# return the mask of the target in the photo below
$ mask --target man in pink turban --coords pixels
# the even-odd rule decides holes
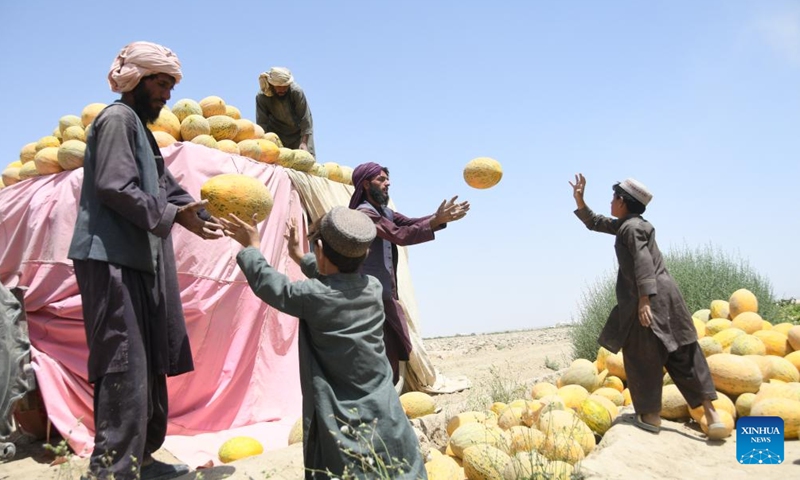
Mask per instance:
[[[123,94],[121,98],[104,109],[93,121],[85,152],[83,181],[78,215],[68,255],[72,259],[81,297],[89,355],[88,380],[94,384],[95,447],[90,459],[89,478],[142,479],[171,479],[189,471],[187,465],[172,465],[153,460],[152,454],[162,446],[166,434],[168,410],[166,376],[182,374],[194,369],[183,315],[171,236],[174,225],[178,224],[204,239],[221,238],[221,225],[204,210],[204,202],[197,202],[180,186],[166,167],[155,139],[145,124],[156,119],[170,97],[172,89],[182,76],[177,56],[165,47],[147,42],[135,42],[123,48],[113,63],[108,78],[112,90]]]
[[[447,201],[443,201],[434,214],[419,218],[409,218],[389,208],[389,172],[387,168],[372,162],[368,162],[355,168],[352,175],[354,190],[348,207],[360,210],[374,221],[378,234],[372,243],[367,257],[361,268],[361,273],[374,276],[381,282],[383,289],[383,301],[386,318],[384,325],[384,340],[387,356],[393,369],[394,383],[398,384],[402,368],[399,363],[408,361],[412,346],[409,334],[406,316],[398,297],[397,282],[398,246],[406,246],[426,242],[435,239],[434,232],[445,228],[448,222],[459,220],[466,215],[470,207],[469,202],[456,203],[457,196]]]

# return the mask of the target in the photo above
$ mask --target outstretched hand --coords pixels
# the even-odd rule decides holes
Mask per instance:
[[[442,202],[431,220],[431,227],[435,228],[440,225],[453,221],[459,220],[465,216],[470,209],[470,205],[468,201],[456,203],[458,196],[455,196],[448,201],[446,200]]]
[[[288,253],[293,260],[294,261],[299,264],[303,254],[303,252],[300,246],[300,241],[295,218],[287,219],[286,230],[284,237],[287,242]]]
[[[573,189],[573,196],[579,209],[586,206],[584,199],[584,195],[586,184],[586,180],[584,176],[580,173],[575,175],[575,183],[569,182]]]
[[[223,237],[222,226],[214,216],[208,221],[204,220],[198,215],[199,211],[203,209],[209,200],[203,200],[195,202],[179,207],[174,222],[179,224],[196,235],[204,239],[216,239]]]
[[[220,221],[224,229],[224,234],[232,238],[244,247],[251,247],[260,248],[260,240],[256,225],[255,215],[250,220],[250,224],[231,213],[228,218],[221,218]]]

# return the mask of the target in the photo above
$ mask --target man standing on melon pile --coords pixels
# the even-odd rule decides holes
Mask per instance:
[[[171,236],[172,225],[179,224],[205,240],[222,237],[221,226],[203,209],[206,201],[196,202],[177,182],[165,166],[155,139],[145,124],[156,119],[182,76],[179,59],[170,49],[148,42],[134,42],[123,48],[113,63],[107,79],[113,92],[122,93],[121,99],[106,107],[93,121],[85,152],[84,175],[77,219],[68,255],[73,262],[81,297],[89,353],[88,380],[94,384],[95,446],[90,459],[90,474],[81,478],[150,479],[174,478],[188,472],[187,465],[172,465],[154,460],[151,454],[161,447],[166,436],[168,408],[167,375],[178,375],[194,369],[183,315]]]
[[[697,333],[685,302],[674,280],[667,270],[656,240],[654,227],[641,216],[653,196],[642,183],[630,178],[614,185],[611,203],[611,218],[596,214],[584,202],[586,180],[582,174],[577,174],[574,183],[570,182],[577,207],[575,214],[591,231],[616,235],[615,249],[619,268],[616,287],[617,304],[611,312],[598,340],[599,344],[614,353],[622,351],[629,389],[636,414],[634,423],[637,427],[656,433],[660,430],[662,401],[663,366],[692,409],[702,405],[707,422],[709,439],[720,439],[730,434],[711,402],[718,398],[708,364],[697,341]]]
[[[407,246],[434,240],[434,232],[445,228],[448,222],[459,220],[466,215],[470,207],[469,202],[456,203],[457,196],[448,201],[443,201],[434,214],[419,218],[409,218],[388,208],[390,183],[388,168],[369,162],[355,168],[352,175],[354,190],[348,207],[364,212],[376,225],[377,235],[369,249],[369,253],[361,269],[361,273],[371,275],[379,279],[383,287],[383,300],[386,319],[384,326],[384,341],[387,355],[393,370],[393,379],[399,394],[403,384],[398,384],[412,348],[405,312],[399,300],[397,285],[398,246]]]
[[[281,67],[273,67],[268,72],[262,73],[259,77],[260,91],[256,98],[256,123],[263,128],[265,132],[272,132],[278,135],[284,147],[288,148],[305,150],[315,156],[313,133],[313,121],[310,109],[303,90],[294,80],[289,69]]]

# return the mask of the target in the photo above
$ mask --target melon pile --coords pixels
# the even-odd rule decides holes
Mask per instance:
[[[227,104],[219,96],[210,96],[198,101],[187,99],[178,100],[171,108],[165,106],[157,119],[147,126],[153,133],[159,146],[164,147],[179,141],[188,141],[264,163],[275,164],[341,183],[352,185],[352,168],[331,161],[320,165],[308,151],[285,148],[276,134],[264,131],[260,126],[247,119],[243,119],[238,108]],[[83,166],[85,143],[93,120],[106,105],[101,103],[92,103],[83,109],[80,116],[68,115],[61,117],[52,133],[23,146],[18,160],[11,163],[3,170],[0,188],[14,184],[29,178],[75,169]]]

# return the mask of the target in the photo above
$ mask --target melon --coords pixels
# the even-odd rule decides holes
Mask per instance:
[[[581,385],[571,384],[569,385],[565,385],[557,390],[557,395],[563,399],[566,408],[577,409],[583,401],[587,399],[589,395],[589,391]]]
[[[35,147],[35,152],[39,153],[38,152],[44,148],[53,147],[59,147],[61,143],[59,139],[54,136],[44,136],[37,141]]]
[[[82,109],[81,116],[81,122],[84,128],[89,126],[96,117],[107,105],[103,103],[92,103],[87,105]]]
[[[71,126],[66,128],[62,134],[62,143],[72,140],[78,140],[85,143],[86,137],[85,132],[83,126]]]
[[[735,404],[736,413],[738,417],[750,416],[751,407],[756,397],[755,393],[748,392],[742,394],[737,397]]]
[[[57,149],[57,162],[63,170],[71,170],[83,167],[86,144],[79,140],[67,140]]]
[[[717,411],[726,411],[735,419],[737,415],[735,404],[728,396],[721,392],[716,392],[718,398],[714,400],[713,399],[712,404]],[[695,422],[700,422],[700,420],[705,414],[702,404],[694,408],[690,408],[689,411],[690,415]],[[749,393],[740,395],[740,397],[743,395],[755,395],[749,392]]]
[[[238,143],[244,140],[252,139],[256,138],[254,124],[250,120],[244,119],[236,119],[235,122],[237,126],[237,134],[233,140]]]
[[[609,413],[611,417],[612,423],[615,418],[616,419],[619,414],[619,406],[611,400],[606,397],[592,393],[589,398],[594,400],[600,403]]]
[[[333,181],[337,182],[342,183],[344,179],[342,170],[340,165],[334,162],[327,162],[323,164],[323,165],[327,173],[327,178]]]
[[[758,338],[752,335],[748,335],[744,334],[734,339],[730,346],[730,353],[737,355],[766,355],[766,348],[763,342]]]
[[[191,99],[186,99],[186,98],[178,101],[174,104],[171,111],[178,119],[182,123],[189,115],[196,115],[203,116],[203,110],[199,103]]]
[[[531,398],[535,400],[539,400],[543,397],[550,395],[554,395],[558,391],[558,387],[551,383],[547,382],[538,382],[531,387]]]
[[[795,365],[785,358],[773,355],[768,355],[764,358],[767,358],[769,362],[765,379],[774,380],[779,380],[785,382],[800,382],[800,373]]]
[[[20,180],[19,172],[20,174],[21,164],[18,166],[14,166],[8,165],[3,171],[0,177],[5,185],[8,186],[18,183]],[[14,163],[20,163],[18,162],[11,162]]]
[[[661,403],[662,403],[660,415],[663,418],[670,420],[680,420],[689,418],[689,407],[684,397],[675,384],[662,386],[662,396]]]
[[[606,369],[608,370],[608,374],[619,378],[625,382],[627,378],[624,367],[624,358],[621,352],[618,353],[610,355],[606,357]]]
[[[52,136],[56,138],[60,141],[62,140],[60,128],[57,126],[53,129]]]
[[[561,385],[580,385],[588,392],[594,391],[598,386],[598,373],[597,369],[593,363],[586,361],[586,363],[573,364],[560,376]]]
[[[776,330],[760,330],[752,334],[764,343],[767,355],[775,355],[783,357],[790,353],[793,349],[790,344],[787,336]]]
[[[582,402],[576,410],[579,418],[595,433],[600,435],[604,435],[606,431],[610,428],[613,420],[611,413],[603,403],[591,397],[589,397]]]
[[[729,305],[728,301],[722,300],[713,300],[710,305],[710,319],[719,318],[728,319],[729,315]]]
[[[311,169],[316,161],[313,155],[309,152],[305,150],[299,149],[295,149],[294,153],[290,167],[298,171],[306,172]]]
[[[181,137],[181,123],[177,117],[171,112],[169,108],[165,107],[161,109],[161,110],[157,119],[146,126],[152,131],[162,131],[170,134],[173,138],[180,139]]]
[[[517,405],[513,406],[509,405],[500,412],[497,420],[497,424],[501,429],[506,430],[514,426],[519,426],[524,424],[522,418],[527,407]]]
[[[593,392],[592,395],[596,396],[600,396],[606,398],[618,407],[622,407],[624,404],[624,397],[621,390],[617,390],[616,388],[606,387],[601,387]]]
[[[309,174],[323,178],[328,178],[328,172],[327,168],[323,165],[316,162],[308,172]]]
[[[723,410],[718,410],[718,414],[722,422],[725,426],[725,430],[723,434],[716,439],[729,437],[735,428],[735,424],[733,416],[727,411]],[[698,422],[700,426],[702,431],[706,434],[708,434],[708,425],[706,417],[702,415]]]
[[[558,435],[548,435],[545,440],[540,450],[541,454],[551,460],[563,461],[571,465],[578,463],[585,458],[585,454],[577,440],[566,436]]]
[[[207,118],[208,123],[210,127],[210,135],[214,137],[217,140],[233,140],[238,133],[238,127],[235,120],[229,116],[222,114],[224,115],[214,115]]]
[[[247,157],[252,159],[256,161],[259,161],[262,154],[262,151],[257,140],[253,139],[241,140],[243,141],[238,142],[239,155]]]
[[[275,164],[279,162],[279,157],[281,153],[279,147],[273,143],[267,140],[263,139],[255,139],[260,149],[261,153],[258,159],[259,162],[270,164]]]
[[[206,147],[216,149],[217,147],[217,142],[212,135],[202,134],[204,135],[198,135],[191,139],[191,143],[202,145]]]
[[[209,96],[204,98],[198,102],[202,110],[204,117],[208,118],[215,115],[225,115],[226,111],[226,105],[223,99],[217,96]]]
[[[469,186],[478,189],[487,189],[496,185],[502,179],[502,168],[499,162],[489,157],[479,157],[468,162],[464,169],[463,174],[464,179]]]
[[[784,421],[784,439],[797,439],[800,432],[800,401],[783,398],[768,398],[761,400],[757,400],[752,406],[750,416],[776,416],[781,417]]]
[[[177,140],[168,133],[161,131],[154,131],[153,134],[159,147],[159,148],[163,148],[167,146],[177,142]]]
[[[793,350],[800,350],[800,325],[795,325],[789,329],[786,335],[788,341],[790,345]]]
[[[341,165],[343,179],[342,183],[353,186],[352,178],[353,170],[350,166]]]
[[[211,126],[203,115],[196,115],[192,114],[183,119],[181,123],[181,138],[187,142],[191,142],[196,137],[200,135],[211,135]]]
[[[762,374],[760,368],[748,359],[736,355],[721,353],[710,356],[707,359],[712,378],[717,390],[729,395],[736,396],[743,393],[752,392],[757,392],[762,382]]]
[[[225,139],[217,141],[217,148],[221,151],[237,155],[239,154],[239,148],[237,143],[232,140]]]
[[[722,331],[723,330],[730,328],[731,324],[730,320],[726,318],[719,318],[715,317],[706,322],[705,326],[705,330],[706,336],[713,336]]]
[[[758,302],[756,296],[749,290],[743,288],[734,292],[731,296],[728,302],[729,304],[729,318],[734,319],[743,312],[750,312],[754,313],[758,311]]]
[[[794,324],[787,322],[783,322],[775,325],[770,325],[769,329],[777,331],[784,334],[788,336],[789,332],[794,326]],[[793,347],[794,350],[798,350],[797,349]],[[763,328],[766,329],[768,328]]]
[[[255,136],[254,138],[265,138],[265,133],[263,127],[257,124],[254,124],[254,128]],[[279,147],[283,145],[279,144],[278,144]]]
[[[243,436],[238,436],[228,440],[219,448],[218,457],[222,463],[228,463],[248,457],[262,454],[264,450],[262,444],[257,440],[251,437]]]
[[[436,457],[430,460],[425,463],[425,468],[428,480],[463,480],[465,476],[457,461],[452,457],[443,455],[435,449],[430,451],[439,453]]]
[[[463,467],[467,479],[483,480],[502,479],[503,473],[507,464],[511,462],[511,458],[507,453],[500,449],[488,444],[479,444],[467,448],[463,453]]]
[[[200,192],[201,198],[208,201],[206,208],[211,214],[219,218],[227,218],[231,212],[242,220],[249,223],[254,216],[257,223],[267,218],[273,206],[273,198],[268,188],[258,179],[241,174],[229,173],[215,176],[206,181],[202,186]]]
[[[697,335],[698,338],[702,338],[704,337],[706,332],[705,327],[705,323],[699,319],[692,317],[692,321],[694,325]]]
[[[740,336],[746,335],[746,332],[740,329],[731,327],[722,330],[715,334],[713,334],[713,338],[718,341],[723,349],[723,351],[729,348],[735,339]]]
[[[623,381],[618,377],[612,375],[608,375],[604,380],[600,388],[611,388],[621,392],[623,391],[625,387]]]
[[[692,315],[692,317],[697,319],[703,322],[704,323],[708,321],[711,317],[710,316],[710,309],[702,309],[695,311]]]
[[[722,353],[723,349],[719,342],[712,337],[703,337],[698,340],[698,343],[703,353],[706,358],[710,356],[715,354]]]
[[[448,420],[446,424],[446,430],[448,437],[452,436],[453,432],[459,427],[467,423],[471,423],[492,424],[492,422],[496,422],[496,415],[492,416],[486,414],[486,412],[476,411],[465,411],[467,412],[462,412],[455,415]]]
[[[303,426],[302,417],[299,417],[293,425],[289,433],[288,438],[288,445],[292,445],[296,443],[301,443],[303,440]]]
[[[282,142],[279,136],[274,132],[264,132],[262,127],[261,134],[260,138],[264,138],[264,139],[274,143],[280,148],[284,148]]]
[[[469,447],[480,444],[488,444],[497,447],[506,448],[508,444],[508,438],[500,428],[496,426],[488,426],[481,423],[471,422],[463,425],[457,428],[450,437],[449,441],[449,445],[454,454],[459,458],[463,458],[464,451]]]
[[[37,169],[35,162],[27,162],[23,166],[19,168],[18,175],[20,181],[39,176],[40,174]]]
[[[81,120],[81,118],[75,115],[65,115],[59,118],[59,133],[63,136],[64,131],[69,127],[74,126],[80,126],[82,130],[83,126]]]
[[[544,433],[549,438],[554,437],[571,438],[577,441],[583,450],[584,454],[588,455],[596,446],[596,441],[593,433],[587,424],[578,417],[577,413],[572,410],[554,410],[540,414],[538,429]]]
[[[423,392],[415,391],[405,393],[399,397],[404,411],[410,420],[434,413],[436,408],[435,402],[431,396]],[[243,217],[239,216],[239,218],[245,219],[250,217]]]
[[[59,165],[58,156],[59,147],[47,147],[38,151],[35,156],[34,159],[35,168],[40,175],[44,175],[58,173],[65,169]]]
[[[277,164],[286,168],[290,168],[293,163],[293,159],[295,152],[293,149],[283,147],[279,147],[279,156],[277,160]]]
[[[734,317],[731,313],[733,319],[731,325],[732,328],[737,328],[742,330],[749,334],[750,334],[763,329],[763,318],[757,313],[750,311],[746,311],[740,313]]]
[[[785,356],[784,358],[795,366],[795,367],[800,373],[800,351],[794,351]]]
[[[238,120],[242,118],[240,110],[236,107],[230,105],[226,105],[225,108],[225,115],[234,119],[234,120]]]
[[[36,149],[37,142],[32,142],[23,146],[20,153],[19,161],[24,164],[33,160],[37,150]]]

